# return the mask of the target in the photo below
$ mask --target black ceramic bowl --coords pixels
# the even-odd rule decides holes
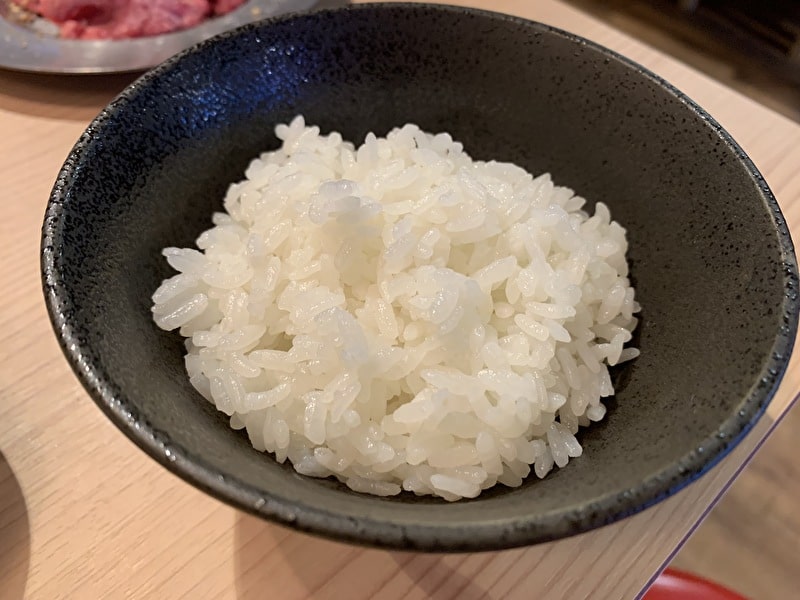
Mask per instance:
[[[668,497],[709,469],[737,443],[764,411],[786,367],[797,324],[797,271],[791,240],[774,198],[752,163],[724,130],[680,92],[636,64],[578,37],[532,22],[492,13],[428,5],[369,5],[264,22],[219,37],[167,62],[132,85],[92,123],[71,153],[55,185],[44,223],[42,259],[46,303],[65,354],[93,399],[125,434],[163,465],[197,487],[243,510],[300,529],[348,541],[400,548],[449,551],[497,549],[555,539],[613,522]],[[228,183],[239,179],[250,158],[278,144],[272,127],[299,113],[326,131],[336,129],[357,142],[370,130],[382,133],[411,121],[430,131],[450,131],[475,158],[510,160],[536,173],[546,171],[591,200],[605,202],[629,233],[632,276],[643,311],[637,339],[642,356],[615,373],[619,390],[606,420],[582,433],[585,455],[542,480],[531,479],[518,489],[496,488],[474,500],[455,503],[405,496],[386,499],[357,494],[332,481],[304,477],[251,448],[245,435],[228,428],[226,418],[195,392],[184,375],[182,340],[151,323],[149,296],[170,272],[159,251],[167,245],[191,245],[220,204]]]

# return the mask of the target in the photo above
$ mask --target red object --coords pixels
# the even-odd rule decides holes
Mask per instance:
[[[667,569],[660,575],[646,593],[642,600],[748,600],[745,597],[716,583],[709,581],[692,574],[672,569]]]
[[[210,17],[227,13],[241,5],[245,0],[11,0],[16,4],[59,25],[61,37],[77,39],[119,39],[152,36],[194,27]]]

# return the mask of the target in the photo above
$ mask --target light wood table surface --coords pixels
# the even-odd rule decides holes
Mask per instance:
[[[203,494],[161,468],[118,432],[93,404],[70,371],[48,323],[40,289],[38,256],[40,227],[50,188],[67,153],[91,118],[133,78],[129,76],[66,78],[0,72],[0,193],[6,216],[0,222],[0,454],[0,599],[69,599],[275,598],[499,598],[630,599],[639,595],[717,500],[790,405],[800,387],[797,352],[783,384],[764,417],[735,451],[702,479],[661,504],[620,523],[559,542],[503,552],[453,555],[427,555],[363,549],[314,538],[247,516]],[[796,239],[800,239],[799,126],[644,45],[563,4],[549,0],[467,0],[456,4],[480,6],[539,20],[585,36],[638,61],[679,87],[719,120],[751,156],[777,196]]]

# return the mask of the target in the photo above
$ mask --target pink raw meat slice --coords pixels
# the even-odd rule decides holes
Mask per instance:
[[[35,10],[44,17],[57,23],[62,23],[69,20],[82,20],[90,22],[102,22],[108,20],[113,14],[119,2],[118,0],[38,0]]]
[[[75,18],[67,20],[52,19],[62,24],[61,31],[63,37],[89,39],[114,39],[157,35],[194,26],[203,21],[210,12],[208,0],[106,0],[106,11],[95,13],[93,18]],[[90,2],[83,0],[83,4],[97,3],[97,0]],[[67,2],[70,0],[49,0]],[[50,18],[48,14],[43,12],[44,16]]]
[[[222,15],[232,11],[241,5],[246,0],[218,0],[215,2],[211,2],[214,6],[214,13],[217,15]]]
[[[151,36],[194,27],[210,16],[224,14],[243,4],[243,0],[20,0],[12,0],[18,5],[58,24],[62,37],[86,39],[116,39]]]

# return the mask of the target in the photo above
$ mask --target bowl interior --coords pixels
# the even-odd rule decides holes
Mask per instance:
[[[483,12],[428,6],[365,6],[252,25],[181,56],[135,83],[93,123],[70,157],[55,188],[45,224],[44,258],[46,298],[65,351],[93,397],[122,430],[154,457],[199,487],[243,508],[304,529],[357,542],[433,550],[490,549],[552,539],[604,524],[646,507],[689,482],[716,461],[761,414],[784,370],[796,324],[794,291],[796,268],[788,234],[769,190],[739,148],[703,112],[659,80],[608,51],[542,25]],[[324,131],[337,130],[353,142],[411,121],[429,131],[450,131],[474,158],[513,161],[534,173],[547,172],[593,202],[603,201],[628,232],[632,278],[643,309],[637,334],[641,357],[614,372],[618,390],[606,420],[581,433],[585,455],[540,481],[532,477],[519,489],[496,488],[471,501],[455,503],[405,497],[382,499],[353,493],[337,483],[306,478],[251,448],[245,434],[228,429],[227,420],[191,388],[184,373],[182,339],[157,329],[150,318],[150,295],[171,272],[159,253],[166,245],[188,246],[208,227],[229,183],[240,179],[251,157],[279,145],[272,128],[300,113]]]

